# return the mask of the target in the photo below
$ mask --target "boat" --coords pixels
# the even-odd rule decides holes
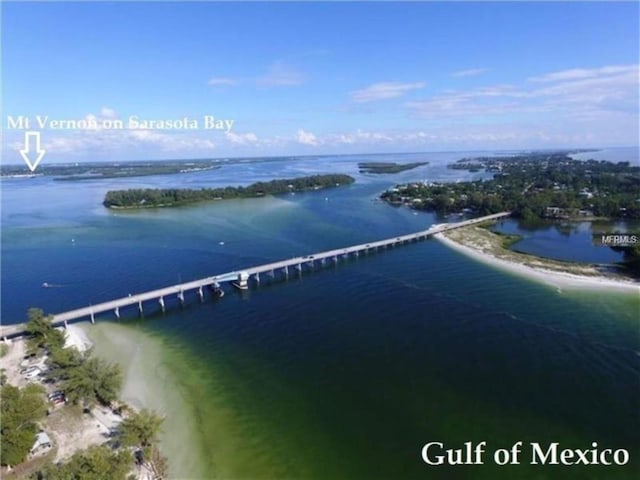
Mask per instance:
[[[210,290],[212,291],[213,295],[219,298],[223,297],[224,296],[224,292],[220,286],[219,284],[215,283],[210,285],[209,286]]]
[[[42,288],[49,288],[52,286],[46,282],[45,281],[42,285]]]

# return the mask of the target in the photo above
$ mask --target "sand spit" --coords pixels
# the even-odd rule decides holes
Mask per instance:
[[[507,258],[503,258],[496,253],[495,245],[488,246],[477,240],[483,240],[481,237],[492,232],[479,232],[479,227],[473,227],[466,232],[461,232],[468,229],[461,229],[452,236],[449,232],[446,236],[441,234],[434,235],[437,239],[449,247],[481,262],[560,289],[588,289],[607,290],[640,294],[640,283],[595,274],[588,266],[584,267],[585,275],[544,268],[545,260],[540,258],[539,266],[526,265],[517,261],[518,255],[514,253]]]

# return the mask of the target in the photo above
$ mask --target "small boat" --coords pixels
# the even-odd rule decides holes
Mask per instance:
[[[217,284],[211,284],[213,285],[209,285],[209,287],[215,297],[220,298],[224,296],[224,292],[221,287]]]
[[[45,281],[42,285],[42,288],[49,288],[52,286],[46,282]]]

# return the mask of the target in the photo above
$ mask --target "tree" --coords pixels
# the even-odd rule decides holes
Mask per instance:
[[[123,382],[122,370],[120,366],[114,363],[109,363],[101,358],[91,358],[86,362],[85,367],[88,376],[93,379],[93,387],[96,398],[103,404],[108,404],[117,399]]]
[[[124,446],[140,446],[143,450],[145,454],[145,458],[149,458],[150,448],[156,441],[164,419],[154,412],[147,409],[143,409],[138,412],[133,413],[122,422],[120,426],[120,433],[122,440]]]
[[[1,410],[2,416],[2,421],[0,429],[0,438],[2,447],[0,451],[0,465],[15,465],[21,463],[26,457],[34,443],[37,431],[37,422],[46,414],[46,405],[44,399],[44,391],[41,385],[29,385],[23,389],[7,384],[2,386],[0,391],[2,398]]]
[[[45,316],[41,309],[33,308],[28,309],[28,321],[26,325],[26,329],[31,335],[27,343],[27,352],[34,353],[41,349],[46,349],[63,348],[65,341],[64,333],[54,328],[52,323],[51,316]]]
[[[133,460],[130,452],[123,450],[116,452],[112,451],[107,446],[102,445],[88,448],[87,450],[75,453],[67,463],[62,465],[51,465],[35,474],[34,478],[38,480],[126,480],[131,469]]]
[[[121,388],[123,379],[121,368],[116,364],[109,363],[102,359],[90,357],[90,353],[86,352],[81,357],[82,361],[79,365],[74,363],[78,360],[72,356],[64,360],[69,360],[70,366],[57,371],[62,379],[62,386],[68,400],[76,404],[81,402],[89,406],[94,404],[96,400],[103,404],[108,404],[116,399]]]

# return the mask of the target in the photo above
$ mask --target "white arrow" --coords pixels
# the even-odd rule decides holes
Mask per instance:
[[[40,140],[40,132],[36,131],[26,131],[25,134],[25,148],[20,150],[20,153],[23,159],[29,168],[31,172],[34,172],[37,167],[46,153],[46,149],[41,149]],[[31,139],[34,139],[35,152],[36,156],[34,161],[32,163],[30,156]]]

